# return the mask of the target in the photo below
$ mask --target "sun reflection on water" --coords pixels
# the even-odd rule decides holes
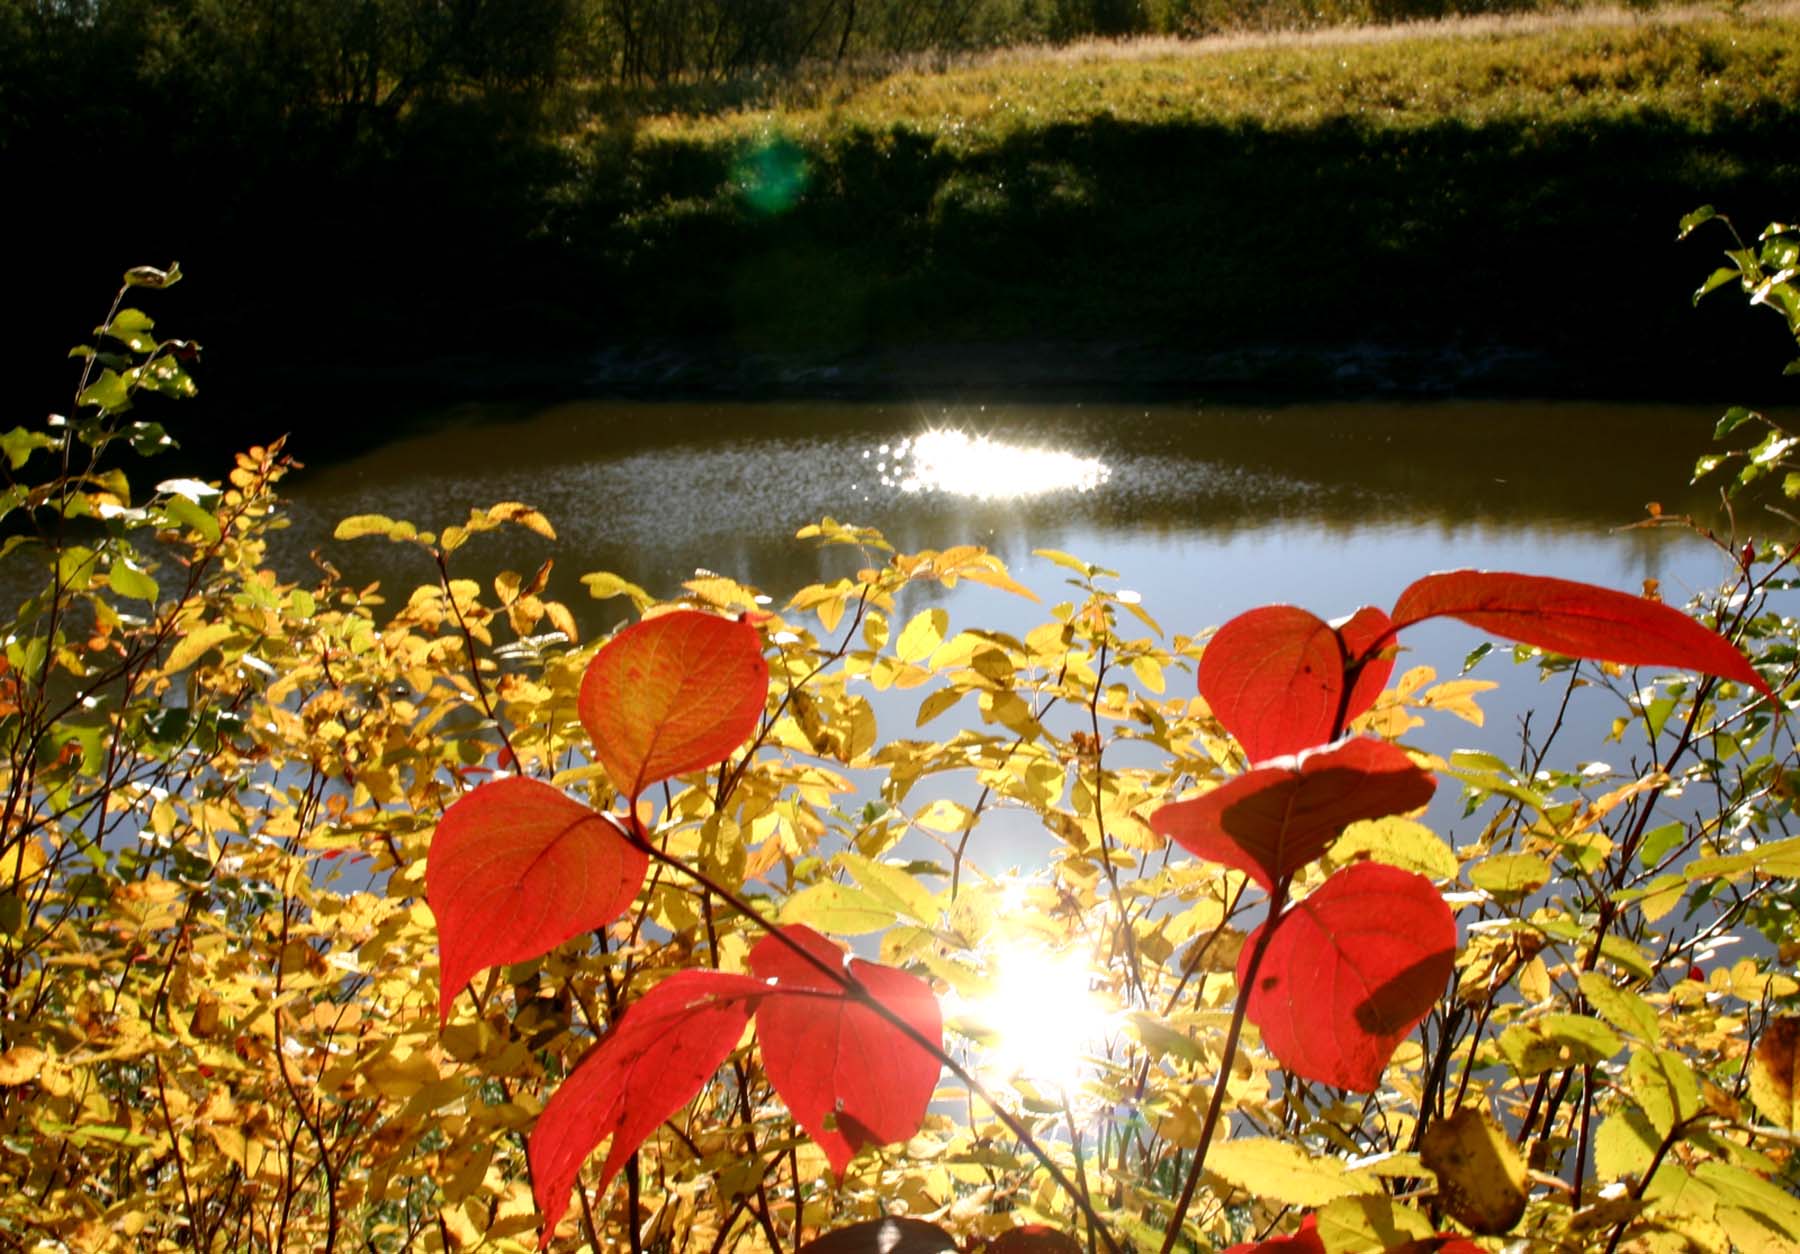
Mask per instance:
[[[935,493],[984,500],[1009,499],[1063,491],[1090,492],[1107,482],[1112,472],[1102,460],[1058,449],[1024,446],[954,429],[937,429],[865,452],[864,458],[873,462],[881,484],[908,494]]]

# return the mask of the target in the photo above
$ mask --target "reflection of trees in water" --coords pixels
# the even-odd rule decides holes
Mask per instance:
[[[1359,545],[1358,562],[1379,566],[1386,537],[1404,533],[1409,551],[1432,548],[1438,565],[1459,564],[1503,534],[1520,546],[1590,543],[1605,550],[1605,568],[1656,576],[1672,537],[1666,532],[1612,530],[1643,516],[1644,503],[1658,494],[1669,512],[1706,509],[1708,494],[1685,487],[1695,452],[1706,444],[1711,415],[1690,409],[1470,403],[1314,406],[1279,409],[1043,405],[966,409],[904,405],[709,405],[632,403],[565,406],[516,421],[480,422],[398,443],[309,476],[295,488],[296,525],[283,537],[276,561],[287,577],[305,577],[305,551],[321,544],[354,581],[382,580],[392,593],[431,577],[425,562],[402,546],[325,541],[337,517],[374,510],[436,528],[497,500],[520,499],[543,509],[560,531],[555,547],[515,528],[478,539],[463,556],[469,573],[533,568],[549,554],[559,562],[551,590],[579,608],[591,605],[576,576],[608,568],[666,596],[700,564],[784,596],[799,586],[852,573],[863,561],[853,550],[793,541],[794,529],[825,514],[882,528],[901,551],[979,542],[1017,566],[1040,546],[1088,552],[1135,541],[1157,549],[1219,545],[1290,529],[1327,540],[1341,563],[1345,544]],[[877,450],[932,426],[959,424],[997,439],[1102,458],[1111,478],[1093,490],[993,502],[881,486]]]

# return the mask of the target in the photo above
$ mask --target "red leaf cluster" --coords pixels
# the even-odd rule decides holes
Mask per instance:
[[[1457,934],[1453,916],[1429,880],[1411,872],[1375,863],[1358,863],[1337,873],[1278,917],[1250,989],[1247,1016],[1259,1027],[1265,1044],[1290,1071],[1309,1079],[1357,1091],[1374,1091],[1393,1052],[1440,997],[1454,968]],[[1254,934],[1240,955],[1239,981],[1250,978],[1249,965],[1259,937]]]
[[[1355,716],[1369,708],[1392,670],[1391,647],[1399,631],[1433,617],[1451,617],[1496,635],[1573,657],[1631,665],[1657,665],[1691,669],[1746,683],[1767,696],[1769,688],[1734,644],[1669,605],[1574,581],[1512,573],[1465,570],[1426,576],[1404,590],[1389,614],[1366,606],[1337,628],[1293,606],[1265,606],[1234,618],[1218,631],[1201,658],[1198,687],[1221,723],[1236,737],[1251,761],[1294,752],[1335,739]]]
[[[1296,763],[1256,768],[1195,799],[1163,806],[1151,815],[1151,827],[1200,857],[1244,871],[1268,891],[1316,858],[1352,822],[1407,812],[1427,804],[1435,789],[1435,777],[1415,765],[1404,751],[1384,741],[1364,738],[1302,756]]]
[[[440,1023],[446,1021],[455,996],[477,972],[488,967],[535,958],[581,933],[602,927],[629,907],[646,877],[647,855],[613,819],[537,781],[515,777],[483,783],[448,807],[432,839],[425,886],[440,938]],[[648,784],[723,760],[754,731],[767,697],[768,673],[754,626],[696,611],[675,611],[624,629],[596,654],[584,675],[579,710],[599,756],[621,793],[632,800]]]
[[[545,1242],[566,1209],[581,1163],[608,1135],[613,1138],[598,1182],[602,1191],[649,1133],[696,1096],[734,1048],[754,1013],[767,1076],[794,1116],[823,1149],[839,1175],[862,1146],[908,1139],[920,1127],[939,1075],[942,1040],[941,1013],[928,984],[907,972],[858,959],[846,963],[843,951],[816,931],[796,924],[760,941],[748,957],[754,977],[708,971],[681,971],[653,987],[584,1058],[547,1103],[529,1139],[528,1149]]]

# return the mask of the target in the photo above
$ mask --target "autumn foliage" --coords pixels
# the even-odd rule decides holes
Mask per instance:
[[[286,451],[251,449],[222,484],[170,479],[136,495],[105,451],[161,435],[126,412],[146,391],[184,391],[186,348],[122,303],[101,330],[69,425],[5,435],[18,551],[47,558],[45,592],[21,604],[0,672],[6,818],[0,853],[0,1230],[23,1248],[796,1250],[820,1254],[1059,1254],[1187,1249],[1327,1253],[1793,1249],[1799,984],[1784,973],[1800,861],[1791,822],[1793,629],[1778,607],[1787,550],[1724,543],[1735,583],[1695,615],[1648,597],[1531,575],[1456,570],[1332,623],[1292,605],[1257,608],[1213,630],[1170,634],[1112,572],[1048,549],[1065,597],[1024,632],[953,626],[933,589],[1036,598],[980,547],[897,554],[879,533],[827,519],[802,531],[834,572],[779,599],[705,573],[659,598],[606,571],[585,580],[611,617],[595,641],[539,575],[469,576],[487,534],[520,529],[548,551],[555,525],[527,503],[501,502],[439,527],[367,514],[340,523],[334,545],[395,543],[425,580],[410,592],[347,585],[327,558],[306,580],[268,562]],[[1402,665],[1407,633],[1431,618],[1466,623],[1475,667],[1496,636],[1564,702],[1606,702],[1627,769],[1527,726],[1519,759],[1428,751],[1414,734],[1427,718],[1479,720],[1488,680]],[[989,854],[1006,824],[1024,824],[1049,850],[1022,871]],[[1076,984],[1008,989],[1014,963],[1074,963]],[[1012,1051],[1076,1026],[1061,1066]]]

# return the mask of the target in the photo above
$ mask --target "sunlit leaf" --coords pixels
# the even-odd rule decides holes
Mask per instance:
[[[1199,666],[1198,687],[1217,718],[1237,739],[1252,762],[1310,748],[1334,739],[1348,722],[1371,707],[1392,671],[1392,658],[1384,655],[1366,660],[1349,692],[1345,691],[1346,665],[1362,657],[1388,630],[1387,618],[1378,610],[1364,607],[1338,629],[1298,607],[1277,605],[1252,610],[1227,622],[1207,645]]]
[[[646,1137],[697,1094],[736,1046],[766,985],[749,977],[704,970],[684,970],[666,978],[636,1002],[555,1091],[537,1120],[527,1144],[544,1245],[569,1204],[570,1192],[584,1159],[609,1135],[612,1139],[597,1185],[602,1191]]]
[[[758,1013],[758,1030],[767,1076],[796,1119],[825,1153],[840,1177],[856,1152],[865,1146],[904,1141],[917,1133],[941,1070],[941,1059],[775,937],[764,937],[749,953],[750,968],[758,977],[775,982],[775,990]],[[941,1013],[928,984],[907,972],[861,960],[849,960],[835,944],[803,925],[783,928],[783,934],[832,969],[846,969],[869,998],[890,1010],[932,1046],[942,1047]]]
[[[1450,616],[1485,631],[1568,656],[1632,665],[1687,668],[1746,683],[1767,696],[1771,690],[1732,642],[1666,604],[1592,585],[1555,578],[1510,573],[1464,570],[1427,576],[1404,589],[1391,614],[1396,631],[1433,617]]]
[[[1212,1145],[1206,1161],[1207,1170],[1256,1197],[1288,1205],[1319,1206],[1341,1197],[1379,1192],[1379,1185],[1372,1179],[1348,1175],[1338,1159],[1316,1155],[1284,1139],[1272,1137],[1241,1137]]]
[[[1437,1177],[1439,1201],[1451,1216],[1478,1234],[1497,1235],[1510,1231],[1522,1218],[1527,1200],[1525,1162],[1502,1128],[1483,1110],[1465,1106],[1449,1116],[1431,1123],[1420,1143],[1421,1158]]]
[[[1267,889],[1319,856],[1348,824],[1411,811],[1428,803],[1436,786],[1434,776],[1416,766],[1405,752],[1386,742],[1362,737],[1331,749],[1303,755],[1295,765],[1274,765],[1256,768],[1196,799],[1165,805],[1150,815],[1151,827],[1200,857],[1243,870]]]
[[[579,715],[618,793],[634,799],[653,783],[721,762],[753,733],[762,714],[770,678],[757,629],[749,623],[690,609],[652,617],[624,630],[602,647],[587,668],[580,690]]]
[[[432,839],[426,870],[427,899],[437,922],[440,950],[439,1018],[446,1021],[455,996],[475,973],[487,967],[533,958],[582,933],[602,926],[626,910],[644,881],[648,860],[645,852],[627,839],[610,819],[539,781],[514,776],[486,783],[462,796],[446,810]]]
[[[1250,991],[1247,1015],[1260,1029],[1265,1044],[1285,1068],[1309,1079],[1362,1092],[1374,1091],[1393,1052],[1441,996],[1454,966],[1457,933],[1451,912],[1428,880],[1401,869],[1363,862],[1339,872],[1280,916]],[[1257,944],[1254,934],[1239,959],[1239,980],[1244,981]]]
[[[1797,1097],[1797,1083],[1800,1079],[1800,1017],[1784,1015],[1772,1018],[1765,1026],[1757,1042],[1750,1069],[1750,1095],[1758,1110],[1775,1125],[1792,1130],[1800,1130],[1800,1101]]]

